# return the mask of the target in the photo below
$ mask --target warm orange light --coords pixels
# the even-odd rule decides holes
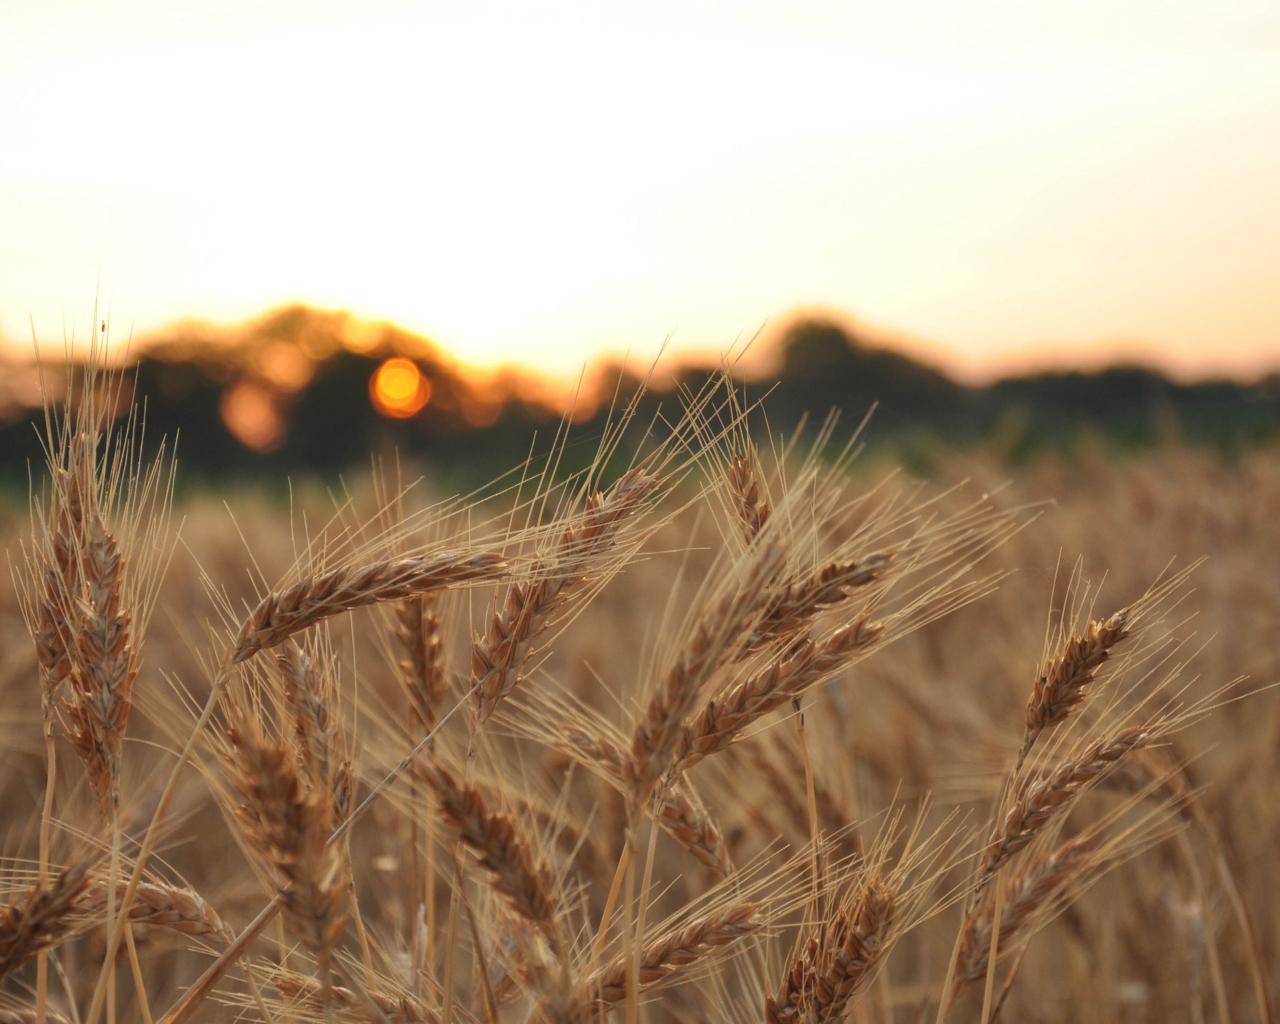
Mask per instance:
[[[431,393],[431,384],[411,360],[401,357],[392,357],[383,362],[370,380],[370,394],[376,409],[384,415],[396,418],[406,418],[412,416],[428,403]]]
[[[231,433],[242,443],[255,451],[266,452],[276,448],[284,436],[284,422],[271,393],[266,389],[252,382],[242,382],[223,392],[219,405],[223,422]]]

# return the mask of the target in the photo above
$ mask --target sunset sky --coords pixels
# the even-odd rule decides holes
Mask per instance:
[[[834,310],[972,379],[1033,365],[1143,357],[1183,374],[1280,368],[1280,6],[1270,0],[1149,0],[831,2],[390,3],[41,0],[0,9],[0,337],[29,345],[31,317],[40,338],[61,344],[64,321],[86,331],[96,291],[112,314],[116,337],[147,334],[179,318],[237,321],[292,300],[402,323],[476,364],[512,361],[563,374],[605,350],[651,355],[670,333],[676,346],[711,352],[801,309]]]

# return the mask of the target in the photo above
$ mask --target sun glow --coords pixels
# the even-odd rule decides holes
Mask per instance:
[[[408,418],[420,411],[429,401],[431,394],[431,384],[411,360],[401,357],[392,357],[383,362],[370,379],[370,393],[375,407],[382,415],[394,418]]]
[[[601,352],[628,352],[645,362],[674,331],[674,347],[717,350],[795,308],[827,307],[939,345],[950,368],[973,373],[1054,342],[1069,360],[1140,345],[1167,366],[1238,368],[1277,359],[1276,238],[1280,231],[1280,150],[1273,143],[1280,104],[1280,8],[1266,0],[1080,0],[1066,5],[914,0],[901,4],[655,2],[643,5],[585,5],[577,2],[404,5],[393,0],[246,3],[66,2],[10,5],[0,43],[0,333],[24,347],[29,318],[56,354],[65,314],[100,295],[142,337],[177,319],[239,320],[292,301],[395,322],[435,340],[470,367],[521,363],[570,377]],[[286,391],[308,368],[281,360],[262,371]]]

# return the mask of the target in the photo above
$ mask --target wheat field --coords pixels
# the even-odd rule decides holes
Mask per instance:
[[[287,508],[247,494],[173,504],[173,459],[142,456],[140,420],[112,419],[109,377],[49,423],[47,472],[35,477],[31,506],[3,523],[11,572],[0,587],[4,848],[0,871],[0,1021],[563,1022],[1271,1021],[1280,937],[1276,622],[1280,622],[1280,452],[1258,448],[1232,462],[1176,445],[1114,461],[1099,447],[1010,469],[984,451],[939,455],[934,478],[920,483],[826,427],[815,436],[761,440],[743,394],[725,378],[652,427],[617,417],[588,472],[560,473],[562,440],[479,495],[448,499],[401,467],[384,467],[332,495],[300,483]]]

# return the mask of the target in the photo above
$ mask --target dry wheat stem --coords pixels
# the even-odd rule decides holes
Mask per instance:
[[[271,923],[285,906],[285,893],[278,893],[241,932],[232,944],[228,946],[183,995],[181,999],[162,1019],[160,1024],[183,1024],[195,1011],[214,986],[245,952],[252,941]]]
[[[638,467],[625,473],[605,496],[597,493],[587,499],[584,510],[566,523],[549,558],[535,558],[527,581],[511,584],[499,612],[495,610],[485,635],[472,646],[472,681],[479,687],[476,703],[477,721],[482,724],[520,681],[518,671],[528,658],[538,637],[547,629],[568,600],[586,584],[594,562],[611,549],[624,522],[633,515],[656,487],[658,480]]]
[[[461,550],[447,551],[425,557],[378,561],[359,567],[343,566],[300,580],[283,591],[270,593],[257,604],[240,631],[232,653],[233,662],[241,662],[334,615],[375,603],[402,600],[412,596],[461,584],[496,581],[506,574],[508,563],[499,552]]]

